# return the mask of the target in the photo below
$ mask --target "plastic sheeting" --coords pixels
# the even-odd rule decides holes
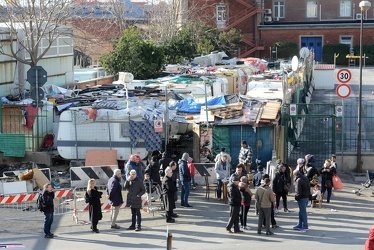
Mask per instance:
[[[200,113],[201,107],[206,105],[205,103],[196,103],[194,99],[184,99],[176,104],[175,106],[172,106],[169,108],[173,110],[176,109],[180,112],[191,113]],[[213,98],[209,100],[208,99],[207,106],[222,105],[226,104],[226,102],[224,96],[220,96],[218,97]]]

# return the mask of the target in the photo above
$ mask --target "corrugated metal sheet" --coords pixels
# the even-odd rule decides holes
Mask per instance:
[[[26,146],[25,139],[25,135],[23,134],[0,134],[0,151],[4,153],[4,156],[19,157],[24,157],[25,155]]]

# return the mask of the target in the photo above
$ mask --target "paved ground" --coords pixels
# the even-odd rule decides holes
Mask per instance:
[[[206,200],[204,188],[200,187],[191,194],[190,203],[194,206],[191,210],[178,208],[176,211],[180,216],[175,224],[166,224],[164,219],[158,212],[154,215],[143,213],[142,231],[111,230],[109,225],[109,213],[104,213],[104,218],[99,224],[100,234],[92,234],[89,229],[89,225],[76,225],[71,214],[57,215],[53,224],[53,231],[58,237],[51,239],[44,239],[42,230],[43,224],[43,216],[38,212],[24,212],[0,208],[0,241],[15,241],[23,243],[28,249],[37,250],[95,249],[117,249],[121,248],[134,249],[165,249],[167,230],[173,234],[173,249],[233,249],[237,248],[266,249],[272,248],[292,250],[326,249],[331,250],[362,250],[370,228],[374,227],[373,206],[374,197],[368,189],[364,190],[362,196],[357,196],[351,191],[360,187],[360,183],[355,183],[351,174],[340,174],[344,182],[344,190],[333,192],[332,203],[324,204],[322,209],[314,208],[308,208],[310,231],[306,232],[299,232],[291,229],[298,222],[297,205],[292,194],[289,197],[289,208],[294,212],[290,213],[280,213],[275,217],[281,228],[274,229],[275,236],[257,235],[256,230],[257,218],[252,207],[249,212],[248,223],[252,229],[241,234],[227,234],[225,228],[229,215],[229,206],[214,199]],[[373,87],[371,81],[374,75],[374,70],[364,70],[363,100],[371,100]],[[334,90],[329,90],[312,94],[314,99],[330,103],[340,103],[340,99],[336,97]],[[351,81],[352,95],[346,102],[357,102],[358,84],[358,69],[351,69],[354,76]],[[120,212],[119,225],[126,229],[130,223],[130,211],[126,209]],[[88,220],[88,213],[79,213],[80,220]]]
[[[180,216],[175,224],[166,224],[160,214],[156,213],[155,215],[143,213],[142,232],[136,232],[123,229],[115,230],[109,228],[109,213],[104,213],[104,218],[99,224],[100,234],[91,233],[88,225],[76,225],[72,219],[71,214],[55,216],[53,231],[58,237],[51,239],[44,239],[42,230],[43,218],[39,212],[24,212],[20,215],[14,212],[7,214],[7,209],[2,209],[0,221],[0,240],[21,242],[30,249],[37,250],[94,249],[116,249],[120,248],[137,249],[165,249],[167,229],[173,234],[173,249],[231,249],[246,247],[256,249],[268,249],[272,247],[289,250],[304,249],[323,249],[356,250],[362,249],[367,238],[369,229],[373,226],[374,198],[371,194],[371,190],[365,189],[362,196],[353,195],[352,189],[357,189],[360,185],[353,182],[353,178],[348,174],[341,174],[345,184],[344,190],[334,192],[331,204],[323,204],[323,208],[308,208],[310,231],[302,232],[291,230],[298,220],[297,205],[292,194],[289,197],[289,208],[294,212],[290,213],[280,212],[275,218],[281,227],[274,230],[275,236],[257,235],[256,230],[257,218],[252,207],[249,213],[249,225],[252,229],[240,234],[227,234],[225,228],[229,215],[229,206],[213,198],[206,200],[204,188],[200,187],[192,192],[190,202],[194,207],[190,209],[179,207],[176,211]],[[125,228],[129,226],[130,220],[129,209],[120,211],[119,225]],[[87,213],[80,213],[80,220],[88,220]],[[19,217],[19,219],[5,219]]]

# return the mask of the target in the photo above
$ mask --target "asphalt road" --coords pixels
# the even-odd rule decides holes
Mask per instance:
[[[88,225],[76,225],[71,214],[56,215],[52,228],[57,237],[53,239],[44,239],[43,234],[43,217],[40,212],[0,210],[0,241],[14,241],[23,243],[29,249],[37,250],[98,249],[117,249],[121,248],[134,249],[166,249],[166,237],[168,229],[173,236],[172,249],[233,249],[237,248],[266,249],[274,248],[292,250],[301,249],[362,250],[370,228],[374,227],[373,213],[374,209],[373,203],[374,199],[369,189],[365,189],[362,196],[354,195],[352,190],[360,187],[360,183],[354,183],[352,177],[348,174],[340,174],[344,182],[344,189],[340,191],[335,191],[330,204],[324,203],[322,209],[316,208],[308,208],[308,213],[310,230],[306,232],[291,230],[298,220],[297,205],[292,194],[288,195],[290,213],[281,212],[275,217],[281,228],[273,229],[274,236],[258,235],[256,230],[257,218],[254,214],[254,208],[249,209],[248,224],[252,229],[240,234],[228,234],[225,229],[229,216],[229,206],[213,198],[206,199],[204,188],[200,187],[191,193],[190,203],[195,207],[188,209],[179,207],[176,211],[180,216],[175,224],[167,224],[162,216],[158,213],[153,214],[143,213],[142,232],[128,231],[124,230],[130,225],[130,214],[129,209],[120,210],[119,224],[122,228],[118,230],[110,229],[109,212],[104,213],[104,218],[99,223],[100,234],[91,233]],[[78,214],[80,220],[88,220],[88,214],[84,212]]]

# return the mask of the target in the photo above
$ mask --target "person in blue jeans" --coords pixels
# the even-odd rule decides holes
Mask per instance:
[[[298,203],[299,211],[299,221],[297,225],[293,227],[294,230],[305,231],[309,230],[307,214],[306,210],[310,195],[311,195],[310,190],[310,186],[308,178],[305,176],[299,171],[295,170],[294,172],[295,178],[295,199]]]
[[[45,207],[43,213],[44,211],[44,228],[45,238],[53,238],[55,235],[51,233],[51,226],[53,222],[54,214],[54,199],[55,195],[52,189],[52,184],[48,183],[44,185],[42,196],[43,201],[42,201]]]
[[[227,155],[222,155],[215,165],[215,169],[217,180],[217,194],[218,200],[221,200],[222,194],[222,183],[224,179],[228,179],[230,174],[230,170],[231,168],[227,158]]]
[[[188,153],[184,153],[181,158],[178,162],[180,179],[182,187],[181,190],[181,207],[192,207],[188,202],[189,192],[190,194],[190,189],[191,175],[188,166],[188,161],[189,155]]]

